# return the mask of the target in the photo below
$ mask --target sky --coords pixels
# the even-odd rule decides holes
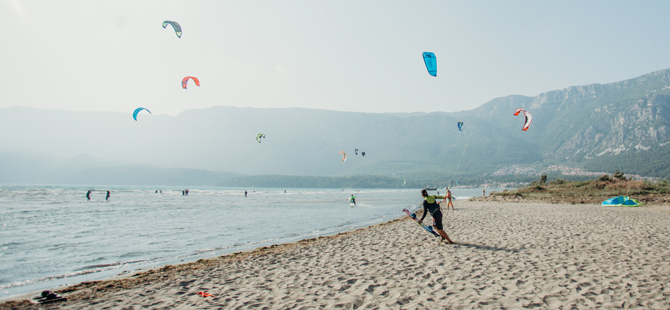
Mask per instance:
[[[0,0],[0,109],[14,106],[81,111],[114,111],[131,113],[136,107],[144,107],[156,114],[176,115],[185,110],[221,106],[268,108],[296,107],[361,112],[422,112],[471,110],[494,98],[515,94],[534,96],[547,91],[585,84],[615,82],[670,67],[670,42],[668,38],[670,2],[664,1],[376,1],[204,1],[36,1]],[[438,65],[438,77],[428,76],[421,54],[426,51],[435,52]],[[184,30],[179,39],[170,26],[165,30],[160,25],[164,20],[178,21]],[[200,79],[201,87],[190,84],[186,91],[180,87],[184,76],[194,76]]]

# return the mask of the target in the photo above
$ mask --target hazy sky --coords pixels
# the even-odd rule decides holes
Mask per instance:
[[[534,95],[547,91],[577,85],[614,82],[670,67],[670,43],[668,39],[670,2],[659,1],[369,1],[37,1],[0,0],[0,107],[22,106],[71,110],[132,112],[138,106],[146,107],[156,114],[177,114],[184,110],[218,105],[248,107],[296,107],[369,112],[457,111],[471,109],[493,98],[511,94]],[[435,52],[438,62],[438,78],[427,75],[421,55],[425,51]],[[183,37],[178,39],[171,27],[162,29],[163,20],[175,20],[183,26]],[[188,90],[181,89],[181,79],[189,74],[198,77],[202,87],[190,85]]]

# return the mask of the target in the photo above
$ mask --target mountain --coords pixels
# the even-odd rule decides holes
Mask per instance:
[[[241,175],[233,173],[181,168],[163,168],[125,162],[106,160],[87,155],[80,155],[65,159],[53,157],[47,154],[30,151],[0,150],[0,184],[58,184],[81,185],[145,185],[168,186],[217,186],[223,181]]]
[[[619,169],[650,176],[665,177],[670,176],[667,171],[670,160],[660,152],[650,152],[650,150],[662,148],[670,139],[670,70],[666,69],[624,81],[602,85],[595,84],[552,91],[532,97],[514,95],[495,99],[474,110],[461,113],[489,121],[504,130],[517,131],[514,135],[518,137],[522,136],[539,151],[545,164],[564,164],[608,171]],[[517,108],[525,108],[533,114],[533,124],[528,132],[518,131],[520,121],[510,122],[511,111]],[[645,162],[654,162],[666,168],[644,168]]]
[[[233,172],[245,174],[352,175],[369,174],[388,175],[399,173],[436,171],[452,173],[461,162],[463,167],[470,165],[482,168],[515,163],[541,160],[537,152],[528,152],[531,146],[495,130],[484,132],[491,124],[473,117],[464,118],[467,124],[461,133],[456,127],[457,119],[446,113],[419,113],[399,116],[395,115],[302,109],[265,109],[222,107],[186,111],[175,117],[144,115],[136,122],[127,114],[117,113],[56,111],[14,107],[0,110],[0,130],[11,131],[12,135],[0,136],[0,145],[43,152],[55,156],[68,158],[82,153],[110,160],[133,162],[148,165]],[[255,137],[257,133],[264,133],[267,137],[257,144]],[[341,150],[349,155],[346,164],[341,163]],[[513,143],[521,148],[508,148]],[[355,154],[356,147],[361,154]]]
[[[229,180],[235,174],[240,182],[260,183],[258,176],[268,175],[291,175],[297,184],[310,183],[299,176],[341,177],[345,179],[312,179],[324,183],[349,181],[352,176],[381,176],[393,179],[401,176],[418,180],[476,180],[490,177],[493,172],[508,166],[531,166],[541,169],[550,165],[562,165],[596,171],[621,171],[649,176],[670,177],[670,128],[670,70],[662,70],[621,82],[580,86],[546,92],[533,97],[514,95],[494,99],[473,110],[450,113],[361,113],[296,108],[274,109],[219,107],[185,111],[176,116],[146,114],[133,121],[131,113],[103,112],[77,112],[16,107],[0,110],[0,131],[11,134],[0,135],[0,147],[10,152],[25,150],[32,153],[15,160],[10,168],[7,162],[0,162],[0,170],[27,176],[50,169],[55,181],[87,180],[91,182],[106,182],[103,176],[94,181],[80,175],[116,175],[113,179],[125,182],[156,182],[184,178],[187,170],[167,172],[159,169],[188,169],[200,171],[189,180],[223,178]],[[529,131],[520,131],[524,116],[512,116],[516,108],[526,108],[534,117]],[[134,177],[122,178],[121,168],[115,170],[109,167],[132,167],[125,173],[140,173]],[[256,133],[264,133],[267,137],[257,144]],[[342,164],[340,150],[348,154],[347,162]],[[459,131],[456,124],[459,120],[464,122],[463,130]],[[160,114],[160,105],[147,107]],[[209,174],[202,171],[230,171]],[[380,184],[389,181],[371,178]],[[153,175],[144,179],[141,174]]]

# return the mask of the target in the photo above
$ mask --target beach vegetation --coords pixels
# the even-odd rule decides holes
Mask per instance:
[[[527,197],[549,196],[572,197],[602,197],[625,196],[662,194],[670,194],[670,183],[666,180],[662,180],[657,182],[649,181],[636,180],[632,178],[627,178],[624,173],[617,170],[612,176],[604,175],[595,179],[584,181],[571,181],[558,178],[550,181],[545,184],[542,183],[542,177],[540,180],[531,182],[528,186],[508,191],[504,193],[491,193],[491,195],[504,195],[506,196],[519,195]]]

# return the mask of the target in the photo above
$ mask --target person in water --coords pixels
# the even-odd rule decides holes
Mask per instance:
[[[246,198],[248,193],[246,189],[244,193],[244,194]]]
[[[428,195],[427,190],[423,189],[421,193],[424,199],[423,204],[423,214],[418,223],[424,224],[422,222],[426,216],[429,211],[433,218],[434,226],[442,238],[440,241],[445,240],[452,245],[454,243],[443,230],[442,219],[442,214],[440,209],[440,205],[437,203],[436,199],[443,199],[446,197],[434,195]]]
[[[111,195],[109,190],[108,189],[106,196],[106,201],[108,201]]]
[[[454,210],[454,206],[452,202],[452,199],[453,197],[451,192],[448,188],[447,190],[447,194],[445,200],[449,201],[448,202],[446,209],[449,210],[449,206],[451,205],[452,210]]]
[[[352,202],[355,206],[356,204],[355,198],[357,198],[352,194],[350,198],[349,199],[351,204]]]
[[[87,200],[90,201],[90,198],[91,190],[89,190],[86,195]]]

